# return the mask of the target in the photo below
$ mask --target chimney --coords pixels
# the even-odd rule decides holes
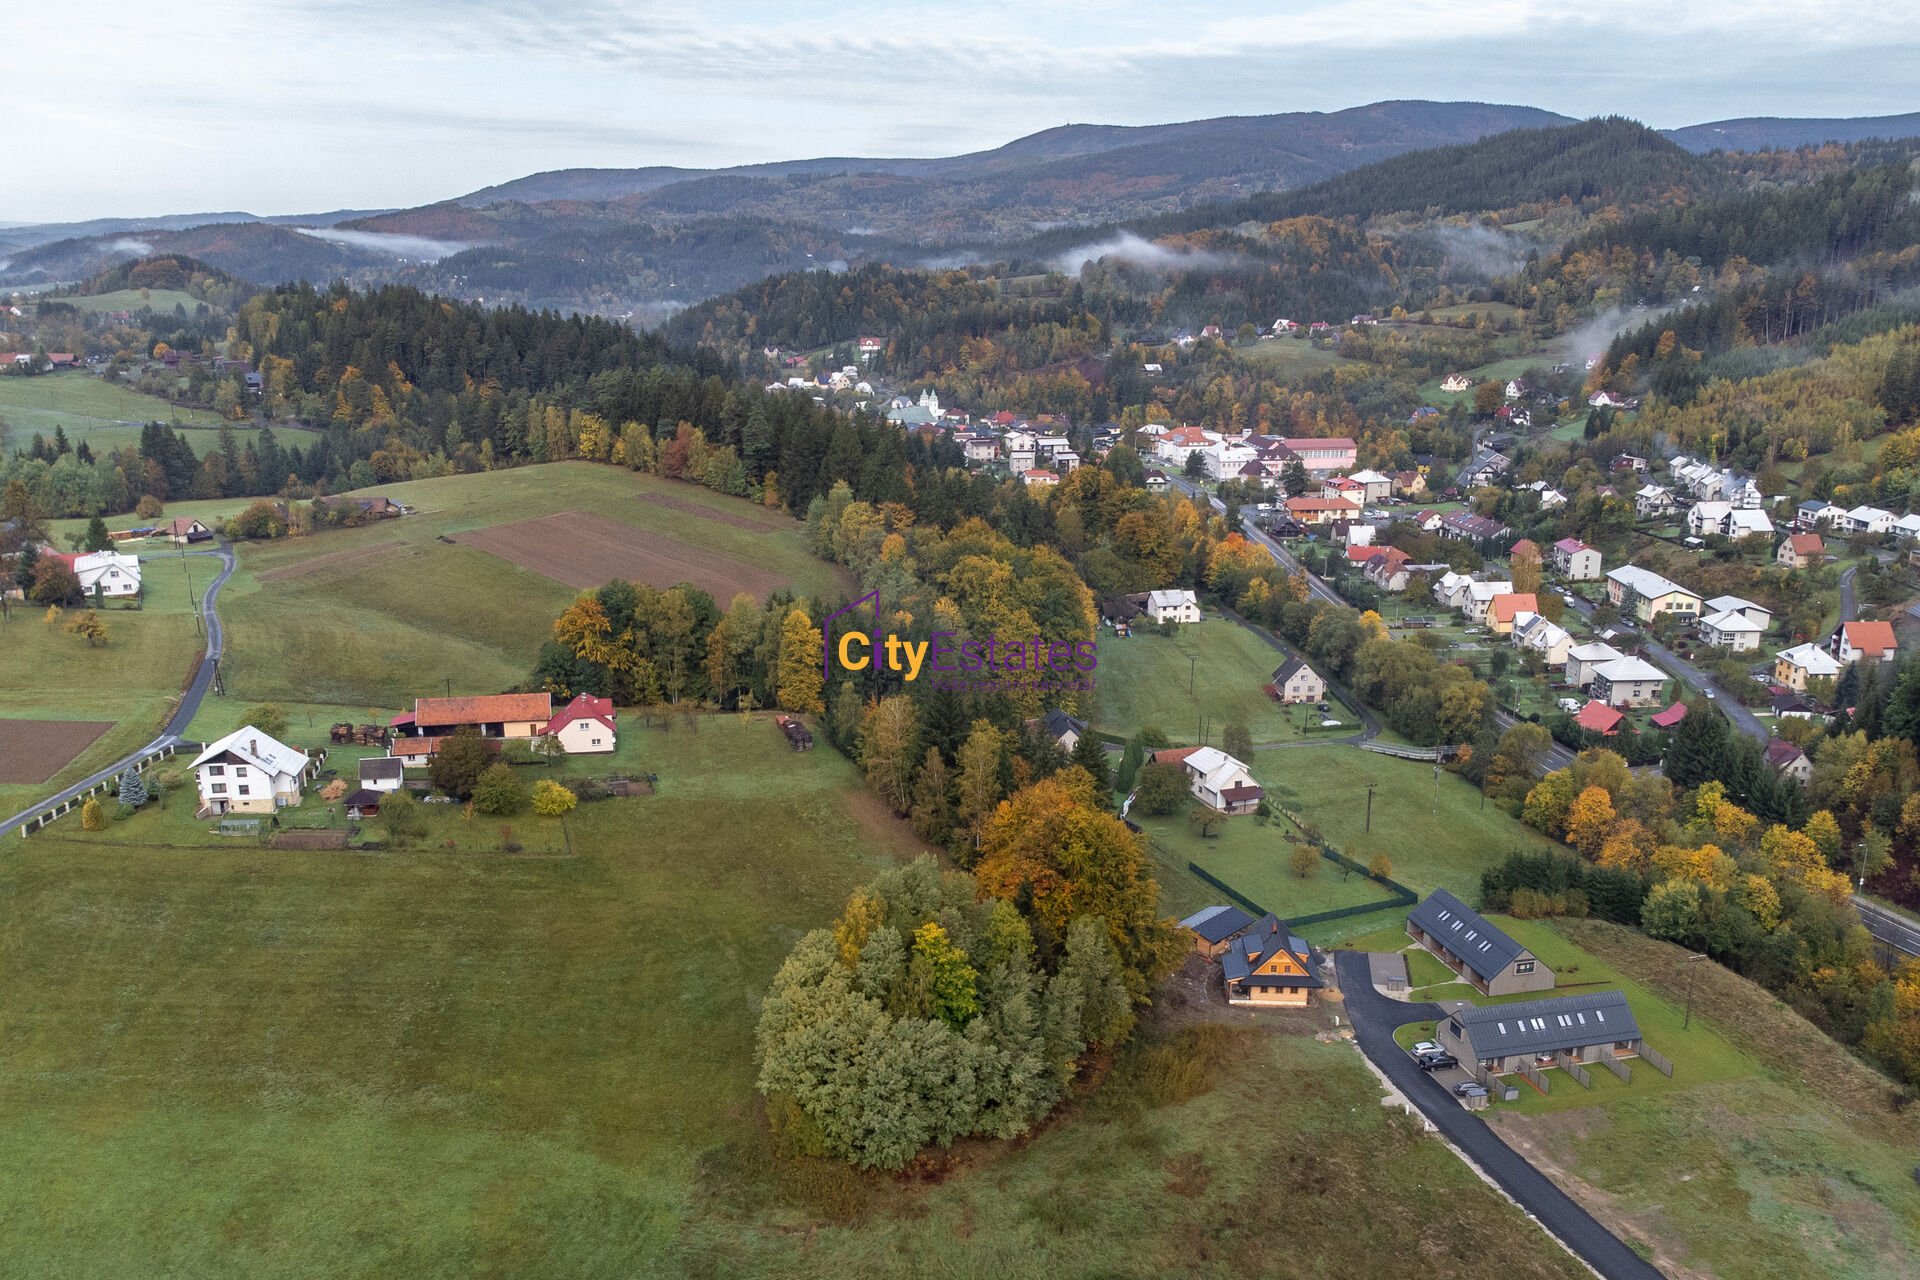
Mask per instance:
[[[249,753],[256,756],[259,754],[257,743],[257,739],[249,739]]]

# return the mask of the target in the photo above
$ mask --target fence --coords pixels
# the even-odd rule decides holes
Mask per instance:
[[[1592,1084],[1590,1073],[1571,1056],[1563,1053],[1558,1056],[1558,1065],[1579,1084],[1586,1089],[1591,1090]]]
[[[1369,869],[1337,852],[1316,837],[1306,841],[1326,860],[1351,872],[1357,873],[1387,889],[1391,896],[1383,901],[1364,903],[1302,916],[1288,916],[1288,923],[1296,929],[1384,910],[1412,907],[1420,899],[1411,889],[1389,878],[1374,875]],[[1204,882],[1227,895],[1235,904],[1257,916],[1268,915],[1267,910],[1189,859],[1185,864],[1189,871]],[[1149,835],[1148,844],[1165,861],[1173,861],[1173,855],[1163,844]],[[1302,825],[1295,816],[1282,809],[1281,813],[1297,826]]]
[[[1605,1051],[1600,1054],[1598,1061],[1624,1082],[1631,1083],[1631,1069],[1629,1065],[1610,1051]]]
[[[1672,1078],[1674,1071],[1674,1064],[1662,1054],[1655,1050],[1649,1045],[1642,1041],[1639,1047],[1639,1056],[1666,1077]]]
[[[1543,1094],[1549,1094],[1550,1086],[1545,1076],[1530,1063],[1520,1062],[1516,1064],[1516,1071]]]
[[[117,789],[119,776],[129,768],[142,772],[146,771],[156,762],[169,758],[183,748],[198,749],[198,744],[170,743],[136,760],[128,762],[80,792],[22,821],[19,826],[19,834],[23,838],[82,806],[87,800],[103,793],[111,788]]]
[[[1402,759],[1432,762],[1444,758],[1442,753],[1451,754],[1452,748],[1442,747],[1416,747],[1382,743],[1374,739],[1360,743],[1362,749],[1376,753]]]

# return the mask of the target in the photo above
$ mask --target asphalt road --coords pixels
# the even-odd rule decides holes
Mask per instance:
[[[202,598],[202,614],[207,631],[207,643],[201,662],[179,705],[160,735],[138,750],[26,809],[0,821],[0,836],[10,834],[31,818],[80,794],[98,783],[115,777],[133,762],[154,751],[182,741],[185,729],[197,713],[213,681],[216,664],[223,654],[224,634],[215,607],[217,595],[237,567],[230,545],[221,542],[215,551],[186,553],[195,556],[216,556],[220,561],[220,568],[205,590]],[[159,556],[143,558],[150,561],[172,558]]]
[[[1839,617],[1842,622],[1855,620],[1857,616],[1854,582],[1858,566],[1853,565],[1844,570],[1839,577],[1840,610]]]
[[[1440,1015],[1436,1005],[1396,1002],[1377,993],[1371,984],[1366,956],[1346,950],[1335,957],[1340,986],[1360,1049],[1439,1131],[1548,1230],[1606,1280],[1659,1280],[1662,1274],[1559,1189],[1550,1179],[1512,1149],[1478,1116],[1465,1110],[1451,1094],[1413,1061],[1393,1040],[1394,1029],[1407,1023],[1434,1020]]]
[[[1243,515],[1241,533],[1266,551],[1289,572],[1302,576],[1310,595],[1331,604],[1346,606],[1346,601],[1321,579],[1310,573],[1296,556],[1280,542],[1258,528],[1251,514]],[[1220,499],[1202,494],[1192,482],[1181,477],[1169,477],[1170,482],[1189,498],[1200,497],[1205,499],[1214,510],[1224,512],[1226,506]]]
[[[1863,923],[1877,940],[1908,956],[1920,956],[1920,925],[1910,918],[1856,895],[1853,901]]]

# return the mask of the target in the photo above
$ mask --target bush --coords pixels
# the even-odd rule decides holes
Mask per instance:
[[[1141,812],[1150,816],[1163,816],[1177,812],[1189,799],[1189,790],[1184,769],[1178,763],[1149,763],[1140,770],[1134,804]]]
[[[1316,849],[1309,845],[1301,844],[1295,846],[1289,858],[1289,866],[1293,874],[1303,879],[1312,877],[1318,870],[1321,858]]]
[[[288,730],[289,720],[286,711],[276,704],[264,703],[249,708],[242,716],[237,727],[253,726],[274,739],[282,739]]]
[[[532,793],[532,808],[537,815],[548,817],[560,817],[573,809],[578,802],[575,793],[557,782],[543,779],[535,784]]]
[[[1211,1090],[1221,1069],[1243,1054],[1248,1036],[1242,1029],[1215,1024],[1203,1024],[1185,1028],[1165,1041],[1147,1046],[1139,1053],[1133,1074],[1137,1080],[1140,1094],[1152,1106],[1179,1105]]]
[[[163,514],[164,506],[160,499],[150,494],[142,497],[135,506],[135,514],[142,519],[153,519]]]
[[[104,809],[97,797],[90,797],[83,804],[81,811],[81,824],[84,831],[101,831],[105,826],[107,821]]]
[[[510,766],[503,763],[494,763],[483,772],[473,786],[472,799],[477,812],[494,816],[510,816],[520,811],[526,804],[525,788]]]

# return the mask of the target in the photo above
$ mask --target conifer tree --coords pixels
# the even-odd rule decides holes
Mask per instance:
[[[130,808],[138,808],[148,802],[149,794],[143,775],[136,768],[130,767],[123,771],[118,780],[118,798],[120,803]]]

